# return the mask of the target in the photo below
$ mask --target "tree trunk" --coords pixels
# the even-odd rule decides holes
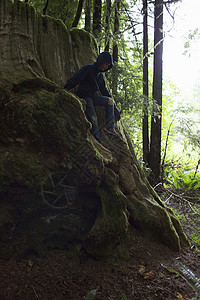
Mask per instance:
[[[102,1],[100,0],[93,0],[93,33],[95,37],[98,37],[101,32],[101,19],[102,5]]]
[[[167,208],[149,184],[143,173],[137,160],[129,138],[121,122],[117,123],[120,137],[108,135],[102,130],[104,140],[109,150],[102,147],[90,133],[90,124],[87,120],[84,112],[85,102],[63,89],[64,83],[75,71],[85,64],[94,62],[97,56],[97,46],[90,34],[82,30],[74,29],[67,31],[63,23],[49,17],[40,16],[32,7],[22,2],[1,0],[0,5],[0,27],[4,30],[0,37],[0,103],[1,107],[0,126],[0,258],[11,258],[13,254],[20,256],[30,250],[44,256],[49,249],[65,249],[81,254],[78,249],[82,249],[94,257],[114,256],[128,259],[130,246],[130,227],[134,226],[140,233],[177,251],[188,242],[178,221],[171,210]],[[97,112],[100,128],[104,128],[104,113],[100,108]]]
[[[105,32],[105,51],[109,51],[110,45],[110,25],[111,9],[111,0],[106,0],[106,17]]]
[[[113,61],[117,63],[118,63],[118,47],[119,31],[120,24],[119,21],[119,0],[117,0],[115,6],[115,13],[114,26],[114,30],[113,34],[114,32],[113,48]]]
[[[100,49],[101,37],[101,21],[102,5],[102,0],[93,0],[93,34],[97,40]]]
[[[89,32],[91,32],[91,8],[92,8],[91,4],[91,0],[86,0],[85,3],[85,30]]]
[[[84,4],[84,0],[79,0],[77,10],[73,23],[72,22],[72,27],[77,27],[80,20],[83,7]]]
[[[115,4],[115,16],[114,23],[113,42],[113,58],[114,66],[112,70],[112,93],[115,99],[117,100],[118,94],[117,90],[118,84],[118,48],[119,30],[120,26],[119,17],[119,0],[117,0]]]
[[[154,58],[153,81],[153,97],[154,101],[152,117],[151,122],[151,134],[150,157],[150,167],[152,171],[151,178],[155,183],[159,182],[160,178],[161,149],[161,132],[162,110],[162,75],[163,63],[162,59],[163,55],[163,0],[155,0],[154,25]]]
[[[148,81],[148,11],[147,0],[143,0],[143,159],[146,164],[148,164],[149,154],[149,133],[148,112],[149,102],[148,99],[149,95],[148,92],[149,88]]]
[[[46,3],[43,9],[43,15],[46,15],[47,9],[49,4],[49,0],[46,0]]]

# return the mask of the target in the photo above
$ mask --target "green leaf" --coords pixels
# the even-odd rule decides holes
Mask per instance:
[[[84,300],[93,300],[94,299],[96,295],[97,289],[93,289],[95,290],[92,290],[89,292],[87,294],[84,298]]]
[[[173,274],[176,274],[177,276],[181,276],[180,275],[177,271],[167,268],[167,271]]]

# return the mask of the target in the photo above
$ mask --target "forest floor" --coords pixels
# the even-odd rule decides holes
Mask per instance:
[[[116,260],[98,261],[89,258],[82,262],[78,257],[68,258],[65,251],[56,250],[50,251],[48,257],[40,258],[32,255],[22,259],[13,258],[7,261],[0,260],[0,300],[80,300],[138,300],[136,299],[148,300],[161,299],[159,300],[176,299],[183,300],[200,299],[200,251],[192,243],[190,248],[185,249],[178,253],[173,252],[164,246],[148,240],[138,235],[136,231],[132,228],[132,241],[133,247],[131,253],[131,259],[126,262]],[[193,234],[193,240],[196,240],[196,244],[200,243],[200,199],[193,193],[188,193],[178,190],[166,190],[160,192],[160,195],[167,205],[175,209],[187,235]]]

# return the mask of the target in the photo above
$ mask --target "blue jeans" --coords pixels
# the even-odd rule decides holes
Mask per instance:
[[[96,112],[94,106],[104,106],[105,108],[105,114],[106,124],[106,128],[109,128],[114,127],[115,124],[114,119],[114,105],[109,104],[109,97],[104,96],[94,95],[93,99],[88,97],[83,99],[86,101],[86,113],[87,119],[91,122],[92,126],[91,132],[96,139],[101,143],[102,138],[99,130],[98,122]]]

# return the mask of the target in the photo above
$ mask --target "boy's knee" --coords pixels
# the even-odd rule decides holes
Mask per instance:
[[[108,103],[110,105],[114,105],[115,103],[115,101],[111,98],[109,98]]]
[[[90,106],[93,105],[93,100],[90,98],[85,99],[86,101],[86,105]]]
[[[97,117],[96,116],[92,116],[92,121],[95,121],[93,122],[97,121]]]

